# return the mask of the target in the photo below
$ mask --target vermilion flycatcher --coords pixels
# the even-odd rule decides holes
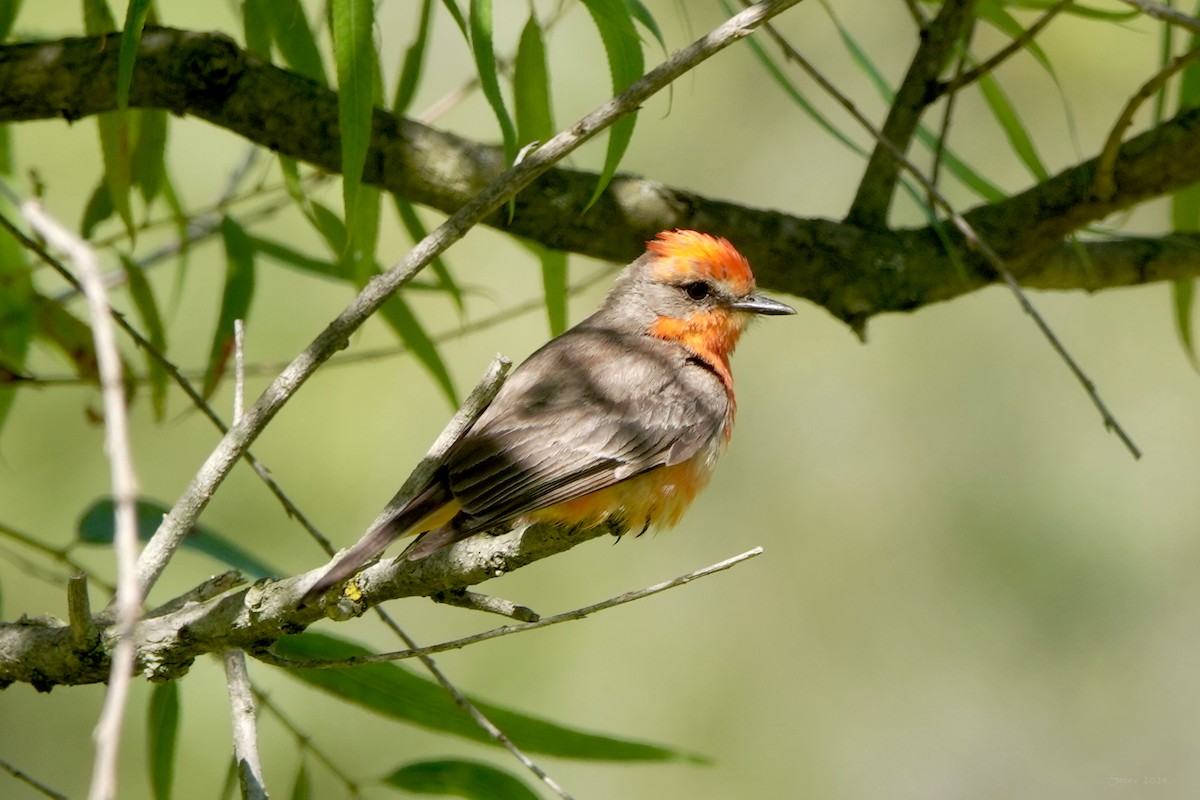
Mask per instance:
[[[333,563],[306,595],[308,600],[360,569],[400,536],[423,534],[404,554],[415,561],[470,535],[516,523],[541,522],[583,528],[610,521],[625,530],[674,525],[711,475],[717,456],[730,437],[736,404],[729,358],[751,315],[793,315],[793,308],[755,293],[755,280],[747,260],[724,239],[692,231],[661,232],[643,255],[623,270],[597,312],[543,346],[515,370],[477,422],[449,452],[444,464],[422,491],[372,529]]]

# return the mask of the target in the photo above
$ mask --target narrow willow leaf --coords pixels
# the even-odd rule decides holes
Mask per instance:
[[[397,664],[377,663],[345,669],[291,669],[287,674],[354,704],[400,721],[495,746],[497,742],[460,709],[439,685]],[[472,702],[515,743],[524,750],[560,757],[588,760],[645,761],[690,760],[699,762],[703,759],[661,746],[587,733],[471,698]],[[281,638],[276,644],[276,652],[283,657],[295,659],[345,658],[370,654],[365,648],[336,637],[311,632]]]
[[[437,279],[437,286],[449,294],[460,316],[465,312],[463,292],[451,273],[444,257],[438,256],[429,264],[429,269]],[[419,217],[412,203],[392,193],[395,208],[402,225],[414,243],[421,241],[428,235],[428,230]],[[405,285],[410,289],[415,287],[415,281]]]
[[[748,37],[745,41],[769,75],[803,112],[823,130],[846,148],[865,158],[869,156],[869,152],[855,142],[845,133],[839,129],[813,105],[778,65],[768,51],[753,37]],[[728,15],[732,16],[735,10],[726,0],[722,0],[722,5]]]
[[[471,0],[469,15],[470,39],[481,89],[496,117],[501,131],[506,164],[511,165],[517,155],[516,133],[502,95],[494,50],[492,22],[492,0]]]
[[[469,31],[469,27],[466,18],[454,0],[442,0],[442,4],[451,16],[462,35],[464,39],[469,42],[470,38]]]
[[[139,110],[137,114],[137,137],[132,156],[132,181],[139,189],[145,204],[149,205],[158,195],[161,190],[165,171],[165,156],[169,119],[168,113],[160,109],[147,108]]]
[[[382,780],[385,784],[404,792],[416,795],[437,795],[461,797],[470,800],[538,800],[539,795],[511,773],[482,762],[463,760],[429,760],[410,763],[396,770]]]
[[[651,34],[662,50],[665,57],[668,53],[666,42],[661,30],[649,9],[639,0],[627,0],[630,12],[634,19]]]
[[[1111,21],[1126,21],[1137,16],[1142,12],[1136,9],[1127,11],[1111,11],[1084,5],[1078,2],[1074,2],[1063,8],[1063,13],[1072,14],[1084,18]],[[1057,0],[1006,0],[1007,4],[1015,8],[1024,8],[1045,11],[1056,5]]]
[[[182,541],[183,547],[208,556],[253,578],[277,577],[283,573],[249,553],[227,537],[207,525],[197,524]],[[114,538],[115,505],[111,497],[103,497],[91,504],[80,517],[76,531],[77,539],[84,544],[110,545]],[[166,504],[147,498],[139,498],[135,503],[136,522],[139,541],[149,541],[171,509]]]
[[[976,12],[978,17],[983,20],[1014,40],[1018,39],[1025,35],[1026,29],[1019,21],[1005,10],[999,0],[985,0],[978,4]],[[1031,39],[1024,44],[1024,49],[1038,61],[1049,74],[1055,75],[1052,64],[1045,52],[1035,40]]]
[[[644,58],[629,5],[623,0],[583,0],[600,34],[609,64],[613,95],[618,94],[643,75]],[[636,113],[621,118],[610,127],[605,161],[596,187],[588,203],[589,208],[602,195],[615,173],[632,138],[636,122]]]
[[[434,378],[452,406],[457,407],[459,402],[455,386],[436,344],[425,330],[409,306],[400,295],[395,295],[383,304],[379,312],[385,321],[393,330],[401,341],[426,368]]]
[[[375,90],[374,79],[377,69],[372,30],[374,12],[371,0],[332,0],[332,13],[335,59],[337,67],[343,186],[344,215],[351,231],[355,230],[356,206],[372,130],[373,101]]]
[[[432,17],[432,8],[433,0],[423,0],[416,33],[412,43],[406,50],[402,64],[392,105],[392,113],[400,117],[407,111],[415,95],[422,71]]]
[[[80,225],[81,236],[85,239],[91,239],[96,227],[105,220],[112,216],[114,210],[107,182],[102,178],[90,196],[85,208]]]
[[[35,297],[32,275],[25,252],[13,236],[6,230],[0,232],[0,427],[1,431],[17,394],[17,377],[23,373],[30,346],[36,330],[34,307]],[[12,129],[0,125],[0,174],[11,175],[11,164],[9,158],[9,140]],[[19,218],[8,199],[0,198],[0,212],[10,219]]]
[[[375,186],[364,184],[359,187],[356,212],[353,218],[347,218],[353,225],[348,241],[348,251],[346,255],[353,274],[361,288],[377,271],[375,254],[379,232],[381,193]]]
[[[159,354],[164,354],[166,347],[165,330],[153,292],[140,265],[134,260],[122,254],[121,260],[127,279],[128,288],[136,310],[146,332],[146,337],[151,347]],[[161,422],[165,418],[168,377],[165,367],[153,354],[146,352],[147,374],[151,388],[152,406],[157,420]]]
[[[132,240],[135,236],[130,199],[132,184],[129,131],[129,115],[128,110],[98,114],[96,117],[105,172],[104,177],[112,207],[125,225],[127,233]]]
[[[997,202],[1006,199],[1007,195],[964,162],[932,132],[925,125],[919,125],[915,134],[917,141],[931,151],[940,149],[942,163],[949,173],[964,185],[989,202]],[[894,100],[894,93],[883,74],[875,65],[867,53],[840,22],[830,5],[822,0],[822,6],[837,30],[840,38],[855,63],[876,88],[882,98],[890,105]]]
[[[220,309],[212,340],[204,377],[202,394],[206,399],[211,397],[224,373],[229,358],[232,354],[235,320],[240,319],[246,320],[253,296],[255,283],[255,256],[251,241],[243,228],[230,217],[225,217],[220,224],[220,233],[224,247],[226,264],[225,281]]]
[[[0,42],[6,39],[11,31],[16,17],[21,7],[21,0],[0,0]]]
[[[115,19],[106,0],[83,0],[83,15],[85,34],[92,36],[113,32],[117,29]]]
[[[272,36],[283,61],[294,71],[323,86],[328,86],[328,80],[316,39],[300,0],[267,0],[265,12]],[[370,32],[368,24],[368,37]]]
[[[978,81],[978,85],[987,104],[1000,125],[1014,152],[1037,181],[1049,180],[1049,174],[1037,153],[1033,141],[1015,109],[999,84],[990,74],[983,74]]]
[[[142,34],[151,5],[151,0],[129,0],[118,56],[117,103],[119,109],[127,108],[136,57]]]
[[[67,359],[77,376],[86,381],[99,384],[99,375],[91,329],[87,324],[70,313],[61,302],[37,293],[32,301],[35,312],[35,333],[37,337],[55,346]]]
[[[552,136],[555,130],[552,113],[548,71],[542,31],[535,13],[531,13],[521,35],[514,65],[513,84],[517,139],[520,146],[525,147],[535,141],[545,142]]]
[[[1176,329],[1186,353],[1195,368],[1200,369],[1200,364],[1193,332],[1194,280],[1175,281],[1172,287],[1173,307]],[[1172,230],[1177,233],[1192,233],[1200,231],[1200,184],[1194,184],[1172,195],[1171,203]],[[1185,69],[1180,79],[1178,105],[1180,113],[1200,106],[1200,65],[1193,64]],[[1200,36],[1192,35],[1188,44],[1189,49],[1196,48]]]
[[[314,795],[306,762],[302,760],[292,787],[291,800],[312,800]]]
[[[243,22],[243,32],[246,49],[251,53],[265,61],[271,61],[271,36],[269,16],[274,0],[242,0],[241,14]]]
[[[180,713],[178,685],[174,680],[153,686],[147,713],[147,726],[148,764],[152,794],[155,800],[171,800],[176,755],[176,747]]]

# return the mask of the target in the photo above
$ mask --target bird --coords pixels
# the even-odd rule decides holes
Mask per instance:
[[[415,562],[473,534],[518,524],[549,523],[578,530],[608,523],[618,533],[672,527],[709,480],[718,456],[730,439],[737,404],[729,358],[751,317],[795,314],[794,308],[758,293],[750,264],[726,239],[691,230],[676,229],[660,233],[647,243],[645,252],[622,270],[596,312],[543,345],[516,368],[472,427],[450,448],[441,467],[413,497],[379,521],[353,546],[338,556],[305,594],[302,604],[310,602],[375,559],[398,537],[419,535],[401,556]]]

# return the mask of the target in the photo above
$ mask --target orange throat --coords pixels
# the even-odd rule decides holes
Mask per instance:
[[[733,382],[729,359],[745,326],[744,322],[736,312],[715,309],[693,313],[686,318],[660,317],[650,326],[649,334],[664,340],[680,344],[714,370],[723,382],[733,401]]]

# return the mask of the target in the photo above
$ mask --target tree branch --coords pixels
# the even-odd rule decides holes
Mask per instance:
[[[631,261],[657,231],[678,227],[702,229],[731,238],[753,263],[761,286],[809,299],[856,327],[878,313],[910,310],[965,294],[997,280],[980,260],[967,259],[968,277],[963,280],[933,230],[869,228],[736,205],[631,176],[618,176],[587,214],[582,213],[597,181],[594,173],[557,168],[546,173],[516,197],[516,214],[492,213],[483,223],[561,249],[615,262]],[[1088,244],[1091,264],[1084,264],[1061,243],[1072,232],[1153,197],[1169,194],[1200,179],[1200,110],[1192,110],[1124,142],[1115,163],[1117,191],[1103,203],[1090,198],[1092,161],[1083,162],[1020,194],[964,214],[973,227],[1007,259],[1015,277],[1029,287],[1088,290],[1200,276],[1200,260],[1183,261],[1180,238],[1137,239],[1131,247],[1119,240]],[[149,28],[141,41],[130,103],[197,116],[255,142],[334,173],[340,168],[335,92],[245,54],[221,34]],[[448,213],[455,211],[504,170],[501,150],[376,110],[373,143],[363,179],[386,190]],[[0,122],[56,118],[73,119],[115,109],[116,48],[96,37],[0,47]]]

